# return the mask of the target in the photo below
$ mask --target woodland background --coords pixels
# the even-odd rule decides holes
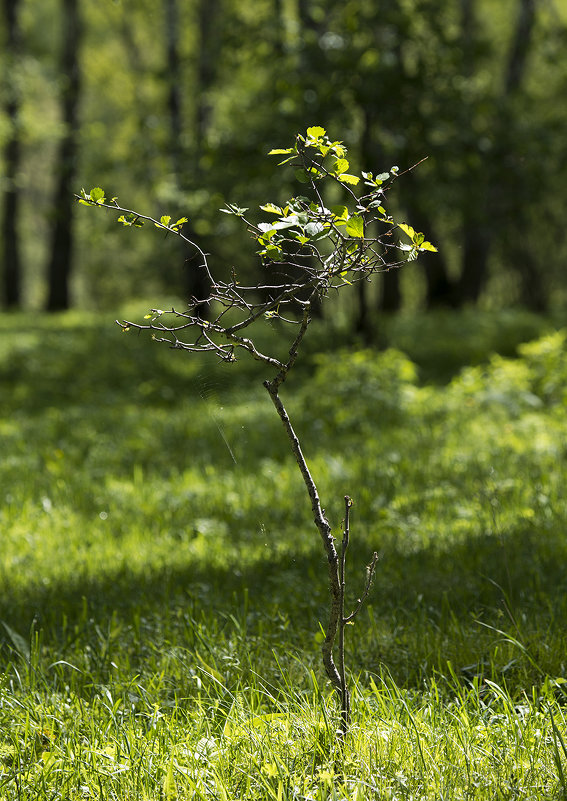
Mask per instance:
[[[138,211],[190,217],[185,231],[211,253],[215,268],[257,269],[253,247],[235,221],[217,212],[227,200],[254,207],[289,193],[266,153],[272,147],[288,146],[296,132],[317,124],[348,145],[353,165],[376,172],[397,165],[402,172],[426,157],[426,161],[398,181],[389,203],[440,248],[402,271],[388,273],[373,289],[362,283],[348,313],[351,327],[363,334],[371,332],[374,312],[478,304],[485,308],[520,305],[539,312],[563,307],[566,291],[567,150],[564,135],[567,122],[567,6],[557,0],[262,0],[244,3],[233,0],[163,0],[3,0],[1,26],[0,158],[1,296],[4,309],[106,308],[128,298],[200,294],[190,262],[175,242],[123,229],[106,215],[91,215],[74,204],[74,192],[97,185]]]

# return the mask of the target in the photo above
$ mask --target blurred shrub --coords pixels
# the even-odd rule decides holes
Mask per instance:
[[[567,328],[550,334],[532,342],[520,346],[519,351],[525,363],[529,369],[533,392],[547,404],[563,403],[567,402],[567,355],[566,350]]]
[[[490,405],[495,409],[499,407],[509,415],[516,416],[533,409],[567,402],[567,354],[566,349],[567,329],[545,335],[532,342],[518,346],[519,358],[507,359],[497,354],[493,355],[486,366],[466,367],[449,385],[447,399],[451,408],[469,406],[476,409]]]
[[[449,311],[395,316],[385,321],[383,334],[387,344],[404,352],[418,366],[421,381],[448,381],[465,366],[478,365],[488,361],[492,354],[497,353],[506,357],[517,356],[519,345],[542,335],[549,327],[549,319],[521,310],[509,310],[497,313],[485,312],[475,309],[467,309],[457,312]]]
[[[316,421],[333,430],[361,429],[361,427],[391,424],[401,419],[406,402],[417,379],[417,372],[414,364],[400,351],[392,349],[380,352],[366,349],[355,351],[345,350],[317,355],[314,359],[315,371],[313,378],[306,383],[303,398],[304,420]]]

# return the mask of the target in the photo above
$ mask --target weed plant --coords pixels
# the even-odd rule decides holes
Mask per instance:
[[[432,335],[428,351],[397,321],[387,350],[311,351],[307,380],[298,372],[287,392],[323,496],[340,499],[345,486],[355,487],[353,573],[375,548],[382,555],[375,590],[348,639],[349,663],[355,672],[352,728],[343,756],[333,752],[331,694],[317,663],[312,621],[326,612],[325,587],[306,595],[303,588],[320,572],[322,559],[303,500],[304,489],[252,362],[235,371],[166,351],[114,330],[110,318],[67,315],[45,318],[0,317],[0,799],[531,799],[566,797],[565,644],[566,597],[565,407],[567,379],[566,334],[532,318],[536,340],[525,345],[525,317],[506,318],[504,356],[498,355],[497,321],[478,323],[489,332],[484,349],[476,331],[474,366],[453,364],[444,385],[432,354],[446,352],[447,342]],[[326,512],[337,524],[344,510],[338,505]],[[332,379],[333,397],[321,391]]]

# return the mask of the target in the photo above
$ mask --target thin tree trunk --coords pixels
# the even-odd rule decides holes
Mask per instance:
[[[182,135],[183,131],[181,101],[181,75],[179,49],[179,12],[177,0],[166,0],[165,6],[166,22],[167,87],[167,104],[169,116],[170,132],[170,143],[169,147],[174,175],[178,181],[181,173],[182,151]]]
[[[494,237],[494,225],[513,214],[515,188],[509,185],[507,196],[504,190],[508,173],[505,166],[516,145],[510,135],[510,105],[522,88],[535,24],[535,0],[518,0],[519,8],[516,24],[503,77],[502,91],[496,99],[492,126],[495,144],[492,156],[492,170],[485,165],[469,174],[465,182],[474,194],[468,197],[463,209],[463,253],[461,277],[458,286],[458,298],[465,302],[477,302],[488,278],[488,262]],[[510,254],[514,265],[520,274],[523,298],[532,299],[532,292],[537,292],[537,296],[533,299],[537,306],[545,305],[543,285],[540,276],[536,275],[535,260],[527,254],[516,254],[518,261]],[[474,0],[462,0],[463,51],[466,59],[463,69],[466,75],[474,74],[471,34],[475,27]],[[507,198],[511,199],[511,209],[505,210]],[[485,179],[487,174],[489,178],[488,184]],[[517,217],[518,227],[521,220]]]
[[[491,238],[488,228],[488,221],[485,215],[480,216],[465,209],[462,232],[462,268],[457,290],[458,305],[473,304],[478,301],[488,279],[488,260],[490,252]]]
[[[195,89],[197,97],[196,120],[196,138],[197,162],[198,166],[204,152],[209,128],[212,109],[209,93],[214,83],[216,78],[220,44],[218,33],[218,29],[221,10],[219,0],[200,0],[198,11],[199,47],[197,81]]]
[[[382,274],[382,281],[379,305],[380,311],[387,313],[394,313],[400,311],[402,300],[398,269],[393,268]]]
[[[274,21],[273,26],[273,33],[274,51],[277,58],[283,57],[285,49],[285,33],[283,7],[283,0],[273,0],[274,3],[273,8],[273,17]]]
[[[511,44],[504,86],[504,94],[510,101],[520,92],[524,81],[536,20],[536,0],[519,0],[519,8],[514,38]],[[521,284],[521,300],[523,304],[534,311],[541,312],[547,309],[547,299],[544,284],[535,253],[525,241],[519,246],[516,236],[510,236],[506,249],[509,254],[510,262],[519,275]],[[517,202],[521,195],[522,187],[512,185],[509,195],[512,200],[512,216],[517,230],[525,229],[529,225],[524,204]],[[513,143],[509,139],[509,150],[513,149]],[[506,131],[511,130],[505,121]]]
[[[477,302],[488,278],[488,261],[491,243],[490,233],[488,229],[489,218],[486,212],[486,197],[488,186],[485,177],[487,170],[478,168],[477,142],[467,136],[461,158],[462,163],[472,165],[463,179],[467,187],[467,195],[463,203],[462,212],[461,240],[462,244],[461,272],[456,291],[459,305]],[[463,76],[470,79],[474,74],[476,68],[475,57],[475,42],[477,37],[476,0],[461,0],[461,71]],[[467,123],[470,109],[464,108],[463,125]]]
[[[70,304],[70,279],[72,270],[73,248],[73,203],[74,181],[77,165],[79,128],[78,110],[81,88],[81,79],[79,56],[82,28],[79,5],[79,0],[62,0],[61,7],[63,36],[60,68],[63,85],[62,98],[62,108],[65,132],[60,143],[56,167],[57,174],[53,208],[53,225],[51,241],[51,251],[48,267],[48,291],[47,310],[52,311],[67,309]]]
[[[442,307],[451,307],[455,305],[454,287],[450,281],[446,261],[441,251],[436,253],[424,252],[419,255],[419,263],[423,268],[426,281],[426,307],[430,309]],[[418,180],[413,171],[409,171],[400,179],[399,186],[401,194],[401,201],[407,212],[409,222],[414,229],[425,234],[427,239],[433,242],[438,241],[435,231],[435,226],[426,206],[427,201],[422,199]],[[393,284],[394,276],[399,283],[398,271],[390,271],[392,276],[389,281]],[[393,293],[391,302],[396,300],[394,290],[389,290]]]
[[[21,156],[21,150],[19,126],[19,96],[13,76],[17,74],[21,35],[19,24],[19,0],[3,0],[3,12],[6,28],[5,59],[5,86],[7,91],[6,114],[9,124],[9,134],[4,150],[5,187],[3,202],[1,228],[4,302],[7,308],[18,308],[21,304],[21,261],[17,227],[19,204],[18,174]]]
[[[379,143],[375,128],[376,116],[373,108],[363,108],[364,122],[361,140],[361,159],[368,169],[376,170],[376,165],[384,164],[385,156],[382,148]],[[393,269],[381,275],[381,289],[378,302],[378,311],[389,312],[399,311],[402,301],[398,270]],[[366,340],[370,340],[375,332],[369,318],[366,287],[363,281],[358,290],[358,310],[355,322],[355,331],[362,334]]]
[[[528,56],[530,51],[535,21],[536,0],[519,0],[519,10],[516,27],[509,55],[504,86],[504,97],[508,98],[519,90],[524,78]]]

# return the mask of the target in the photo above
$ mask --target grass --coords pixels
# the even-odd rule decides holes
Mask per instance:
[[[331,521],[339,532],[345,492],[354,498],[349,574],[351,603],[363,585],[364,567],[375,548],[382,556],[371,601],[348,632],[348,663],[354,685],[353,727],[343,756],[335,750],[336,709],[319,661],[320,622],[326,619],[326,569],[303,486],[254,364],[243,361],[231,369],[171,351],[113,328],[111,318],[70,314],[46,318],[9,315],[0,318],[0,799],[492,799],[567,797],[566,658],[565,407],[567,379],[566,336],[548,321],[523,315],[439,316],[386,322],[382,336],[398,351],[328,350],[336,340],[321,328],[285,394]]]

